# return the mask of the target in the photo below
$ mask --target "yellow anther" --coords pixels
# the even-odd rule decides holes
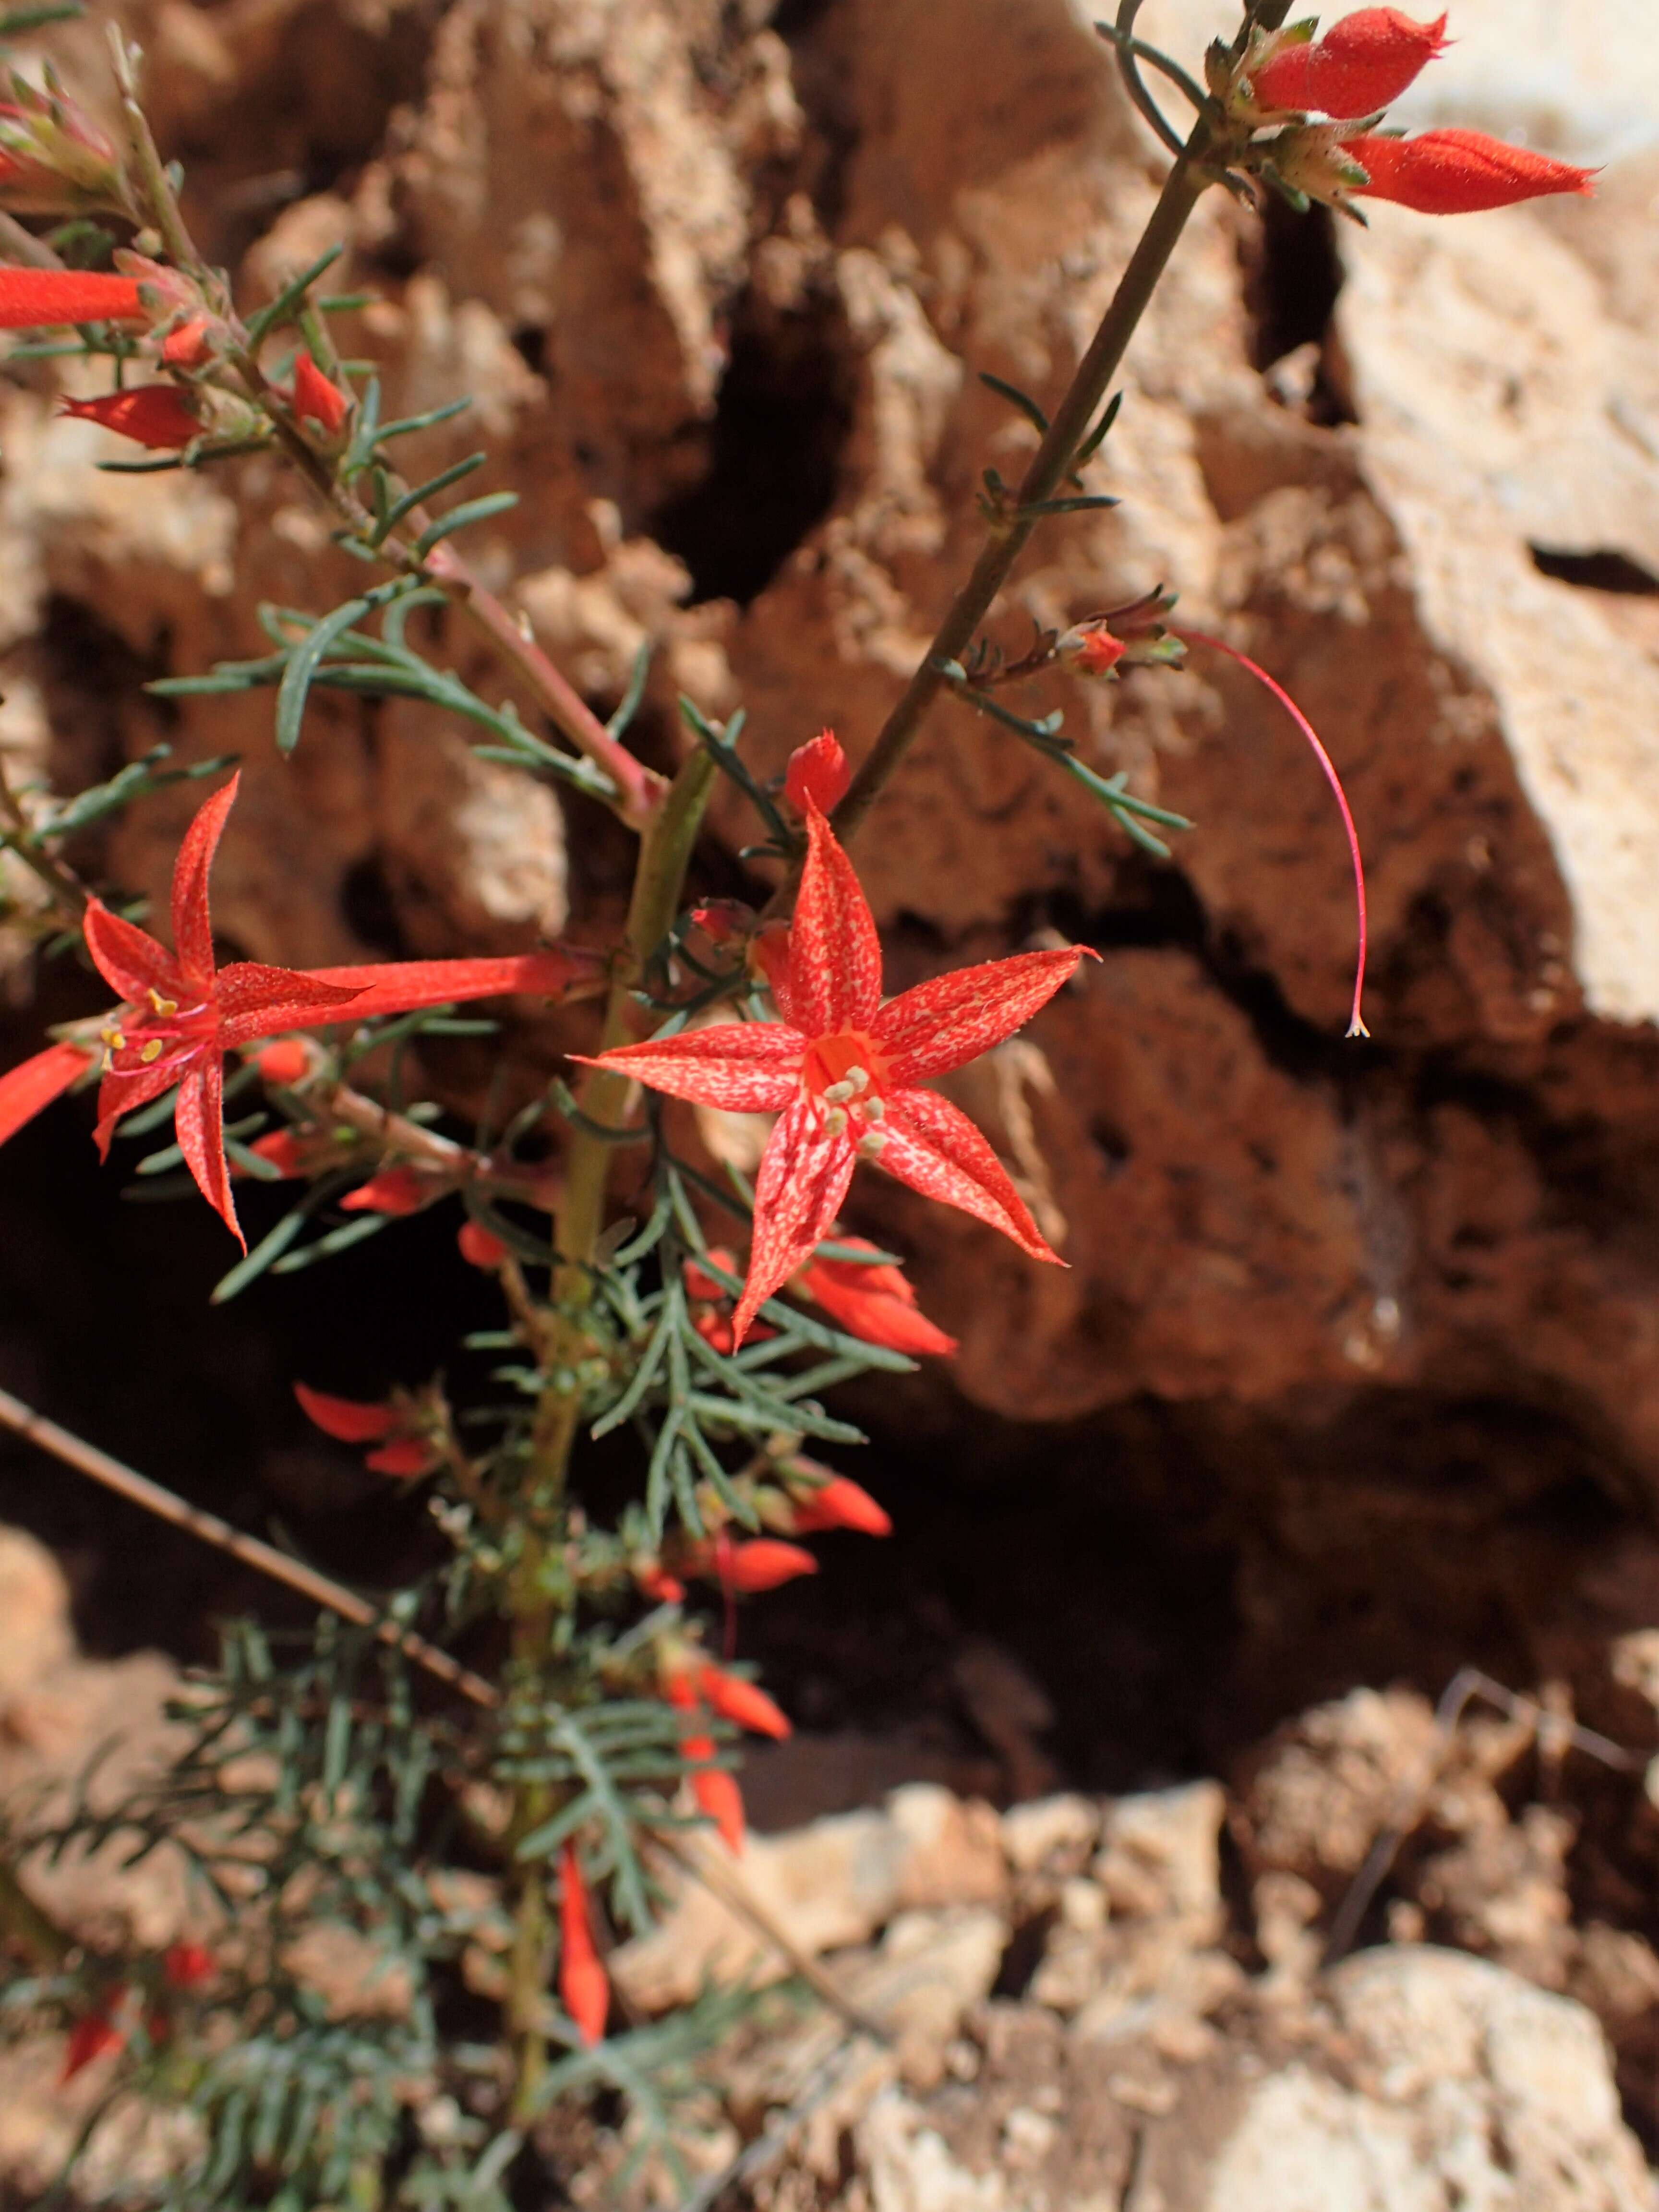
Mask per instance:
[[[162,1042],[158,1039],[152,1039],[144,1044],[138,1054],[141,1062],[146,1066],[152,1065],[161,1054],[163,1048]]]
[[[155,1013],[160,1017],[165,1018],[176,1015],[178,1009],[178,1002],[162,996],[153,986],[147,990],[147,996]]]
[[[125,1048],[126,1042],[125,1034],[115,1023],[108,1023],[99,1032],[100,1039],[110,1051]]]

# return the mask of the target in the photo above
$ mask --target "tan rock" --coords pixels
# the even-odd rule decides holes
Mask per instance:
[[[0,1728],[11,1700],[40,1677],[66,1662],[73,1649],[67,1586],[57,1562],[45,1547],[21,1530],[0,1527]]]

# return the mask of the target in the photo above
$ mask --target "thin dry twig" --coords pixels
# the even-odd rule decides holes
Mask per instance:
[[[1468,1706],[1478,1698],[1534,1729],[1540,1751],[1560,1758],[1567,1749],[1577,1749],[1617,1771],[1641,1772],[1647,1764],[1644,1756],[1553,1712],[1538,1701],[1513,1692],[1478,1668],[1465,1666],[1449,1681],[1436,1709],[1434,1750],[1426,1769],[1401,1790],[1391,1819],[1379,1832],[1335,1916],[1321,1965],[1328,1970],[1347,1954],[1376,1892],[1392,1868],[1401,1844],[1422,1819],[1430,1791],[1440,1778]]]

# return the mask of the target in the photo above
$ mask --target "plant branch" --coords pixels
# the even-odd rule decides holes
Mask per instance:
[[[380,1638],[477,1705],[493,1709],[501,1702],[495,1687],[434,1645],[385,1619],[373,1605],[349,1589],[258,1539],[245,1534],[218,1516],[197,1507],[37,1413],[8,1392],[0,1389],[0,1425],[144,1510],[212,1545],[356,1625],[374,1628]]]
[[[945,681],[942,664],[962,661],[1040,519],[1028,510],[1053,496],[1065,480],[1191,213],[1212,179],[1205,162],[1211,143],[1211,125],[1200,116],[1173,168],[1098,329],[1005,516],[995,520],[970,576],[957,595],[904,693],[890,714],[833,817],[843,841],[854,835],[908,750]]]

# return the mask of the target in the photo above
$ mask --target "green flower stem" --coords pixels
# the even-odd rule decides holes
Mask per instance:
[[[566,1152],[564,1190],[555,1222],[556,1266],[547,1357],[551,1378],[538,1406],[522,1498],[523,1552],[512,1592],[514,1667],[522,1682],[534,1682],[548,1698],[557,1616],[573,1600],[559,1560],[567,1473],[582,1414],[580,1364],[592,1351],[583,1316],[592,1299],[592,1266],[603,1227],[614,1146],[577,1126]],[[623,945],[612,979],[602,1032],[602,1048],[629,1042],[635,1034],[634,997],[649,961],[678,915],[688,866],[719,768],[712,755],[700,747],[684,763],[643,831]],[[535,2117],[549,2061],[543,2018],[551,1929],[546,1869],[532,1864],[517,1877],[507,2008],[517,2060],[513,2113],[520,2124]],[[629,1078],[589,1067],[577,1095],[582,1113],[601,1127],[620,1121],[629,1087]],[[557,1809],[546,1784],[526,1784],[516,1790],[508,1830],[508,1851]]]
[[[1008,517],[994,522],[970,576],[957,596],[905,692],[890,715],[832,818],[843,841],[853,835],[915,741],[927,712],[946,682],[940,664],[963,659],[1040,519],[1021,512],[1054,496],[1068,474],[1182,231],[1205,189],[1215,179],[1205,160],[1210,149],[1210,126],[1200,118],[1176,163],[1098,329],[1011,502]]]

